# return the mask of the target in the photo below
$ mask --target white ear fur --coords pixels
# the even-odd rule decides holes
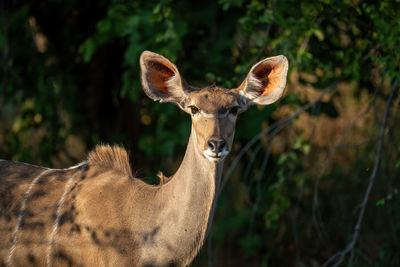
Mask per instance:
[[[284,91],[286,84],[286,79],[288,68],[288,59],[284,56],[280,55],[280,56],[271,57],[260,61],[253,66],[240,86],[235,91],[241,95],[247,100],[247,104],[256,104],[265,105],[273,103],[281,97]]]
[[[140,55],[141,79],[143,89],[147,96],[155,101],[166,102],[173,102],[180,103],[186,96],[188,86],[179,73],[177,67],[166,58],[156,53],[145,51]]]

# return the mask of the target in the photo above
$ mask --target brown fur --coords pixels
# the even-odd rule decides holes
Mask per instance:
[[[98,145],[89,153],[88,160],[89,165],[98,167],[106,169],[112,169],[128,176],[133,177],[128,154],[124,148],[116,145],[112,146],[108,145]]]
[[[179,169],[169,178],[159,173],[161,185],[153,186],[133,177],[127,152],[119,146],[100,145],[90,152],[87,161],[71,168],[58,170],[43,168],[22,163],[0,161],[0,266],[188,266],[200,249],[210,229],[221,178],[224,158],[231,148],[237,115],[230,110],[238,105],[245,110],[248,101],[264,104],[276,100],[281,91],[274,93],[271,99],[256,100],[262,97],[245,91],[263,83],[264,71],[250,75],[252,81],[245,83],[244,92],[238,89],[228,90],[216,86],[200,89],[188,90],[175,66],[165,58],[150,52],[144,52],[141,57],[142,77],[146,94],[155,100],[175,102],[192,117],[192,130],[185,155]],[[225,147],[212,152],[209,140],[226,140]],[[172,71],[174,76],[168,80],[163,79],[171,73],[163,67]],[[198,114],[191,111],[190,105],[198,107]],[[280,83],[277,88],[283,90],[284,84]],[[253,97],[247,101],[242,100],[247,97]],[[288,70],[286,64],[281,69]],[[283,58],[274,58],[277,62]],[[268,81],[273,78],[270,73]]]

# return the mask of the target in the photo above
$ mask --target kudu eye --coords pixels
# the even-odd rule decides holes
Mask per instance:
[[[238,106],[234,106],[236,107],[232,107],[229,112],[234,115],[237,115],[239,108]]]
[[[190,106],[189,108],[191,109],[191,113],[194,115],[198,113],[199,111],[199,109],[198,108],[194,106]]]

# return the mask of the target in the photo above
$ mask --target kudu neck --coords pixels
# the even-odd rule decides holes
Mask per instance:
[[[180,166],[175,174],[173,175],[174,179],[180,180],[182,178],[188,180],[192,180],[192,179],[210,182],[212,181],[217,186],[219,186],[219,182],[221,178],[223,166],[223,160],[217,163],[209,161],[199,150],[197,146],[197,139],[195,131],[192,125],[191,133],[186,150],[185,154]]]
[[[216,198],[216,193],[218,192],[222,172],[223,162],[214,163],[205,158],[197,148],[196,139],[193,127],[188,143],[185,155],[180,166],[174,175],[170,178],[168,182],[157,187],[156,190],[151,190],[151,198],[147,199],[140,205],[147,207],[143,212],[131,214],[135,218],[141,218],[141,221],[133,227],[145,227],[144,232],[151,232],[154,225],[160,227],[153,241],[159,245],[160,250],[163,250],[163,245],[167,240],[170,246],[166,255],[172,251],[177,258],[186,259],[181,265],[187,265],[195,256],[206,238],[211,225],[215,208]],[[137,197],[140,192],[135,192],[130,196]],[[154,245],[144,250],[154,250]]]
[[[201,226],[203,233],[201,243],[206,239],[212,222],[217,198],[219,190],[223,167],[223,160],[217,163],[209,161],[198,149],[195,131],[193,125],[188,143],[185,155],[180,166],[170,182],[175,189],[176,194],[181,196],[183,201],[188,201],[192,209],[196,209],[198,211],[194,213],[199,216],[198,221],[201,221],[205,219],[203,226]]]

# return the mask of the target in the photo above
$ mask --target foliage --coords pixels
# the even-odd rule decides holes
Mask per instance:
[[[238,123],[234,151],[225,164],[228,168],[237,153],[261,132],[265,133],[250,146],[235,168],[220,198],[211,236],[212,256],[204,250],[195,264],[203,267],[211,256],[216,266],[321,265],[331,256],[345,247],[351,238],[358,217],[357,208],[363,197],[374,162],[378,156],[381,160],[359,238],[351,258],[345,258],[355,266],[394,266],[400,264],[399,183],[399,123],[400,38],[399,1],[293,1],[227,0],[194,2],[165,0],[153,1],[102,0],[97,2],[48,0],[40,2],[17,0],[1,3],[0,44],[1,55],[0,90],[0,157],[63,168],[83,159],[86,151],[99,142],[122,143],[131,151],[134,169],[139,176],[154,177],[159,169],[166,170],[166,176],[174,172],[183,155],[190,128],[190,120],[174,105],[153,103],[141,91],[138,60],[141,52],[146,49],[163,54],[174,62],[189,83],[199,87],[214,83],[227,88],[238,86],[256,60],[281,53],[288,57],[290,64],[289,84],[286,95],[280,102],[263,108],[253,107],[243,114]],[[386,101],[393,87],[394,91],[385,132],[383,153],[377,156],[376,145]],[[300,110],[328,89],[332,90],[309,108]],[[297,112],[302,111],[293,120],[281,120]]]

